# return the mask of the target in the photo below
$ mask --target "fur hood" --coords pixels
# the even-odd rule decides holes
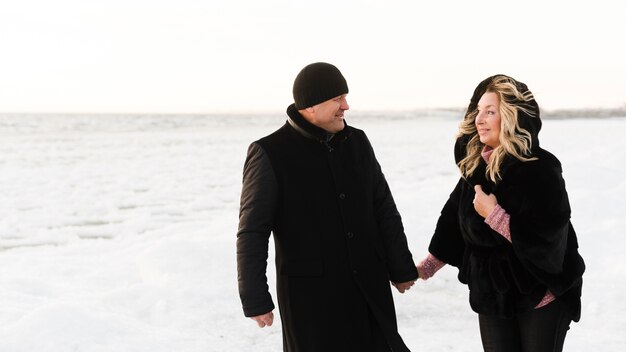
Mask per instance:
[[[530,114],[521,109],[517,108],[519,126],[530,133],[532,141],[531,154],[539,148],[539,142],[538,135],[541,129],[542,125],[539,106],[534,98],[527,102],[520,102],[516,97],[505,95],[505,100],[510,103],[516,105],[521,105],[530,112]],[[502,74],[498,74],[487,78],[481,82],[475,89],[465,113],[464,119],[468,118],[470,114],[476,110],[479,100],[486,91],[488,86],[498,77],[505,77],[515,84],[518,90],[523,94],[530,91],[525,83],[516,80],[508,76]],[[467,144],[474,136],[477,132],[472,133],[474,134],[464,135],[457,138],[454,149],[456,164],[466,156],[466,148]]]

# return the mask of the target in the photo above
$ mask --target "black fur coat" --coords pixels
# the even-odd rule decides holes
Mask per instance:
[[[518,110],[518,120],[521,127],[529,131],[532,136],[532,156],[538,160],[524,162],[512,157],[505,159],[501,167],[501,179],[495,183],[485,176],[486,164],[482,159],[480,165],[470,177],[460,179],[442,211],[428,250],[440,260],[459,268],[459,280],[469,286],[471,308],[478,313],[503,317],[510,317],[535,307],[543,297],[548,289],[567,307],[572,319],[577,322],[580,317],[582,278],[585,267],[584,262],[578,251],[577,237],[570,220],[570,206],[562,174],[561,164],[555,156],[539,147],[538,134],[541,128],[538,106],[534,100],[526,106],[534,113],[534,117]],[[493,193],[497,197],[498,203],[510,216],[511,242],[490,228],[475,210],[473,204],[475,185],[480,185],[487,194]],[[458,139],[455,146],[456,162],[465,157],[466,143],[473,136],[465,136]],[[473,111],[491,77],[481,83],[476,89],[467,111]],[[523,91],[528,89],[523,83],[518,83]]]

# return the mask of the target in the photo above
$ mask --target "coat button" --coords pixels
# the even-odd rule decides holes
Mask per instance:
[[[348,238],[352,238],[354,237],[354,233],[352,232],[347,232],[347,236]]]
[[[340,193],[339,196],[340,199],[343,200],[347,197],[346,196],[344,193]]]

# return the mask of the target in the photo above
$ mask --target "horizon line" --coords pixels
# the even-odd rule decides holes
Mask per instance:
[[[0,111],[0,116],[7,115],[154,115],[158,116],[171,115],[188,115],[192,116],[205,115],[246,115],[261,114],[265,115],[270,114],[284,114],[284,110],[274,110],[260,109],[256,111],[249,110],[229,111],[221,111],[217,110],[213,111],[195,112],[131,112],[117,111],[107,112],[85,111],[79,112],[47,111]],[[431,108],[393,109],[351,109],[351,113],[363,113],[367,114],[374,113],[404,113],[427,112],[464,112],[467,107],[433,107]],[[551,114],[573,112],[626,112],[626,104],[620,107],[596,107],[568,108],[548,109],[540,107],[540,112]]]

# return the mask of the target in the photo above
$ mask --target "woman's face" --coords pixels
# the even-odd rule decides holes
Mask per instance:
[[[486,145],[492,148],[497,148],[500,144],[499,138],[501,129],[500,104],[499,99],[496,93],[488,92],[483,94],[477,105],[478,113],[475,120],[475,123],[481,142]]]

